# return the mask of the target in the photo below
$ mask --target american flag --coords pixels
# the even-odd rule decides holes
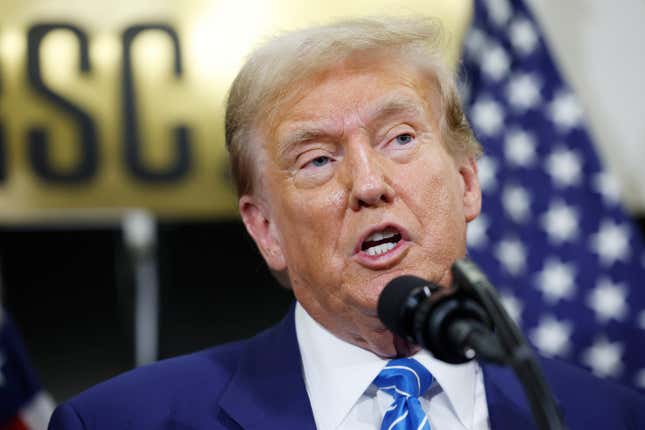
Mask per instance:
[[[544,355],[562,358],[590,370],[599,377],[608,377],[645,391],[645,253],[639,229],[622,211],[618,183],[603,166],[595,153],[580,104],[558,71],[535,19],[521,0],[475,0],[473,21],[464,41],[462,95],[467,116],[486,154],[479,162],[479,176],[484,196],[482,215],[468,227],[469,256],[481,266],[498,289],[509,312],[516,320],[531,343]]]
[[[28,361],[26,352],[13,321],[0,307],[0,430],[45,430],[54,408],[53,399],[42,388]]]

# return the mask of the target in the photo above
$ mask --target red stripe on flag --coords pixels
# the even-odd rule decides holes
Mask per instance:
[[[8,422],[3,424],[0,424],[0,430],[29,430],[27,426],[20,418],[20,417],[17,416],[13,418]]]

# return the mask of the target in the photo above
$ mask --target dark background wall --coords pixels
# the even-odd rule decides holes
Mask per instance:
[[[32,360],[46,388],[61,401],[100,381],[131,368],[134,364],[132,328],[132,304],[133,292],[132,269],[119,231],[115,229],[81,231],[70,229],[57,230],[7,229],[0,231],[0,260],[2,268],[4,306],[12,315],[21,331]],[[158,257],[161,281],[160,356],[165,358],[249,336],[279,320],[287,310],[292,299],[291,293],[277,285],[270,275],[254,245],[239,221],[213,223],[161,224],[159,230]]]
[[[82,231],[71,229],[0,229],[0,261],[2,268],[4,307],[15,317],[33,362],[45,386],[61,402],[90,386],[133,367],[132,308],[133,287],[132,272],[119,230],[113,229]],[[161,224],[159,228],[159,258],[161,281],[160,356],[164,358],[186,353],[221,343],[250,336],[277,321],[284,315],[292,301],[292,294],[277,285],[268,272],[258,252],[239,221]],[[645,233],[645,217],[638,220]]]

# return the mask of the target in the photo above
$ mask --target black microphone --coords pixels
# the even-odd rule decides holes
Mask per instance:
[[[510,365],[521,382],[539,429],[565,429],[559,410],[544,378],[538,363],[521,332],[504,309],[493,287],[486,277],[472,261],[464,259],[456,261],[451,268],[454,286],[448,289],[414,276],[403,276],[394,279],[387,284],[379,297],[378,306],[378,316],[382,323],[395,334],[430,351],[436,358],[449,363],[458,364],[471,360],[476,356],[490,362],[502,365]]]
[[[397,335],[428,350],[437,358],[443,361],[454,364],[464,363],[479,355],[488,360],[499,363],[504,360],[503,353],[497,339],[493,334],[492,324],[483,308],[474,300],[454,288],[446,288],[414,276],[405,275],[394,279],[388,283],[380,295],[378,303],[378,317],[387,328]]]

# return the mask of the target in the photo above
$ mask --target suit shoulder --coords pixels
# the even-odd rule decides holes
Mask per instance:
[[[629,388],[607,379],[602,379],[595,376],[589,372],[566,362],[557,359],[549,358],[540,358],[541,363],[550,383],[566,391],[567,388],[579,392],[584,389],[587,389],[589,394],[596,393],[613,393],[621,399],[626,398],[634,399],[636,401],[643,401],[643,396]]]
[[[569,412],[566,416],[572,423],[572,427],[576,428],[573,423],[583,416],[586,422],[605,422],[622,423],[628,428],[645,428],[645,410],[645,397],[639,393],[627,387],[606,379],[601,379],[582,369],[556,359],[541,359],[543,368],[555,396]],[[581,407],[585,414],[573,414],[572,411]],[[581,415],[578,419],[575,415]]]
[[[547,383],[562,413],[568,428],[574,429],[593,428],[605,428],[615,430],[645,428],[645,399],[634,391],[609,381],[599,379],[590,373],[565,362],[554,359],[539,357],[539,363]],[[487,400],[489,408],[489,417],[496,420],[497,427],[504,428],[501,424],[507,422],[509,417],[513,419],[520,417],[525,428],[533,428],[525,418],[531,416],[528,400],[519,380],[510,368],[487,364],[483,366]]]

